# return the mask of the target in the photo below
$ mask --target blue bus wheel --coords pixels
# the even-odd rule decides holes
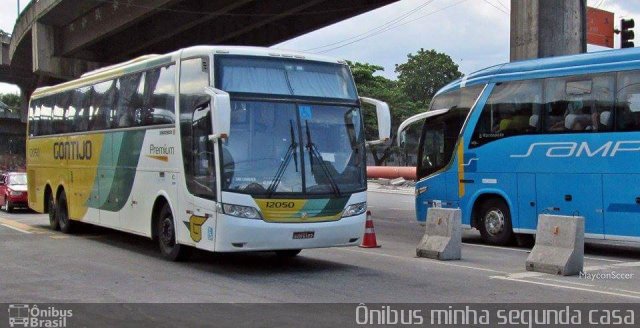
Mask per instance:
[[[479,222],[478,227],[483,240],[487,243],[497,245],[509,245],[513,240],[513,235],[510,211],[504,200],[497,198],[489,198],[481,204],[479,215]]]

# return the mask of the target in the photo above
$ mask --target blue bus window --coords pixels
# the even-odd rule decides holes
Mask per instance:
[[[636,71],[620,73],[618,77],[618,90],[616,102],[616,125],[618,130],[627,131],[640,130],[640,72]]]

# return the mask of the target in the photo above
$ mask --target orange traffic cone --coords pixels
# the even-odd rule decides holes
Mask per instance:
[[[371,218],[371,212],[367,210],[367,215],[365,227],[365,231],[363,241],[361,245],[358,247],[367,248],[376,248],[381,247],[381,246],[377,244],[376,236],[374,228],[373,221]]]

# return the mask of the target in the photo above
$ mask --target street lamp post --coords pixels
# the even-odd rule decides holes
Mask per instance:
[[[20,0],[17,0],[17,14],[19,17],[20,13]]]

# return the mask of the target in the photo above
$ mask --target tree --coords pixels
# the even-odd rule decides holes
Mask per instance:
[[[450,56],[433,50],[425,50],[421,48],[415,55],[411,54],[407,54],[408,60],[406,63],[396,65],[395,72],[398,73],[398,82],[402,90],[411,100],[420,104],[423,106],[427,106],[434,94],[441,88],[452,81],[462,76],[462,74],[458,69],[458,65],[454,63]]]
[[[371,146],[369,148],[376,165],[383,165],[392,153],[401,154],[400,149],[395,144],[397,127],[407,118],[420,112],[426,111],[433,95],[445,85],[462,76],[457,66],[448,55],[431,50],[427,51],[420,49],[416,55],[408,54],[408,62],[401,64],[397,64],[395,70],[398,74],[398,80],[392,80],[374,73],[383,71],[383,67],[367,63],[348,62],[352,72],[358,91],[360,95],[375,98],[387,102],[390,108],[392,124],[391,129],[391,141],[383,145]],[[367,128],[365,134],[367,140],[377,140],[377,122],[374,109],[365,106],[363,110],[365,124]]]
[[[0,94],[0,101],[1,101],[5,104],[12,110],[18,110],[21,106],[21,99],[20,95],[7,93],[8,94]]]
[[[392,124],[391,142],[384,145],[378,145],[369,147],[376,165],[382,165],[385,161],[393,152],[393,145],[395,141],[395,131],[401,122],[407,118],[425,109],[408,99],[399,87],[398,82],[382,76],[373,75],[378,71],[382,71],[383,67],[366,63],[348,62],[350,67],[360,95],[375,98],[387,102],[390,108]],[[374,140],[378,138],[377,131],[377,121],[374,108],[367,107],[363,109],[365,126],[366,126],[365,135],[367,140]]]

